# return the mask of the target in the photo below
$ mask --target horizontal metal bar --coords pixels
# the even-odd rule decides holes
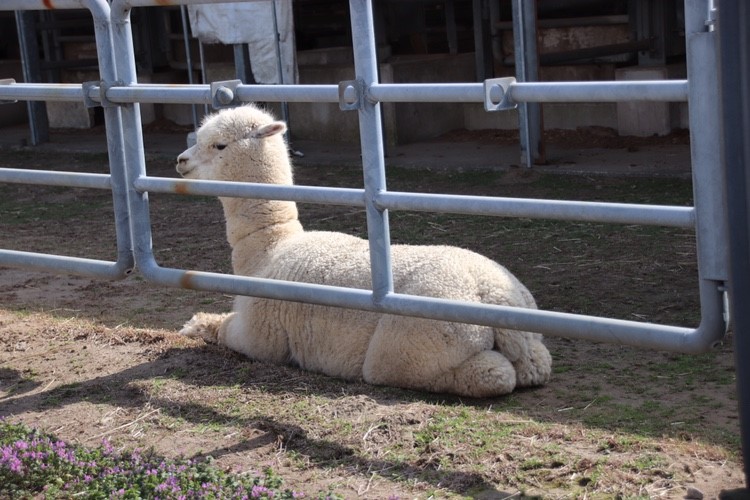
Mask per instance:
[[[13,183],[20,183],[38,185],[46,185],[101,189],[111,189],[111,178],[109,174],[84,173],[41,170],[18,169],[8,168],[0,168],[0,182]]]
[[[117,4],[125,8],[132,7],[166,6],[179,5],[208,4],[229,3],[252,2],[267,2],[271,0],[121,0],[115,0],[112,4],[113,11]]]
[[[688,85],[687,80],[655,80],[653,81],[593,81],[579,82],[519,82],[511,85],[509,91],[511,100],[517,102],[609,102],[632,101],[686,102],[688,98]]]
[[[695,222],[694,208],[688,207],[556,200],[489,197],[397,192],[380,192],[375,199],[375,205],[382,209],[399,210],[428,211],[511,217],[540,218],[555,220],[569,220],[590,222],[668,226],[694,228]]]
[[[534,82],[517,82],[510,85],[508,91],[513,102],[606,102],[633,101],[687,101],[687,80],[664,80],[660,81]],[[380,84],[372,84],[367,90],[368,99],[379,102],[484,102],[484,92],[482,83],[426,84]]]
[[[106,97],[110,102],[121,103],[154,103],[177,104],[181,103],[208,104],[212,103],[210,85],[168,84],[133,84],[126,86],[113,86],[106,90]],[[92,95],[92,99],[98,99]]]
[[[30,252],[7,250],[0,250],[0,266],[14,267],[54,273],[68,273],[97,278],[114,280],[123,278],[132,273],[132,257],[129,253],[121,255],[118,262],[112,262],[94,259],[90,259]]]
[[[338,89],[338,85],[324,85],[241,85],[237,88],[236,93],[240,100],[246,102],[262,101],[275,102],[339,102]]]
[[[81,84],[49,84],[27,83],[14,83],[0,86],[0,99],[6,99],[32,101],[40,101],[44,100],[53,101],[62,101],[79,102],[83,100],[83,92]]]
[[[388,84],[379,83],[371,85],[366,91],[368,100],[376,102],[471,102],[484,103],[484,89],[482,83],[446,83],[400,84]]]
[[[687,101],[687,80],[668,80],[663,81],[574,82],[517,82],[510,85],[507,91],[514,102],[614,102],[630,100],[635,101]],[[374,84],[367,89],[367,98],[376,102],[484,102],[484,84],[470,83],[450,84]],[[208,104],[212,102],[209,85],[134,84],[127,86],[111,86],[106,93],[107,100],[117,103],[149,102],[154,103],[183,103]],[[338,85],[241,85],[236,89],[237,97],[244,102],[262,101],[273,102],[339,102]],[[0,86],[0,99],[72,101],[83,100],[83,92],[79,84],[36,84],[18,83]],[[100,102],[99,87],[95,86],[89,90],[88,98]]]
[[[86,0],[2,0],[0,3],[0,11],[19,10],[46,10],[69,9],[86,9],[90,3]]]
[[[375,205],[380,209],[411,211],[427,211],[492,216],[533,218],[607,223],[652,225],[694,228],[694,208],[688,207],[535,199],[509,198],[399,192],[379,192],[375,198]],[[156,177],[141,177],[134,181],[135,189],[141,191],[209,196],[241,197],[365,207],[365,192],[361,189],[339,188],[294,185],[294,186],[162,178]]]
[[[711,346],[714,336],[707,336],[705,340],[709,345],[705,346],[695,337],[705,335],[697,329],[574,314],[450,300],[393,293],[388,293],[376,304],[371,291],[316,284],[293,282],[159,267],[155,262],[146,263],[138,262],[149,281],[168,286],[307,303],[426,318],[537,332],[548,335],[671,350],[681,352],[699,352]]]
[[[250,183],[161,178],[155,177],[140,177],[134,181],[134,187],[140,192],[156,192],[210,196],[241,197],[274,200],[295,201],[305,203],[314,203],[365,207],[364,190],[358,189],[307,186]]]
[[[134,84],[127,86],[114,86],[109,88],[106,93],[106,98],[112,102],[129,103],[143,102],[148,103],[177,103],[212,104],[211,85],[184,85]],[[247,102],[338,102],[338,85],[239,85],[236,89],[236,94],[240,101]],[[92,92],[91,99],[98,99]]]

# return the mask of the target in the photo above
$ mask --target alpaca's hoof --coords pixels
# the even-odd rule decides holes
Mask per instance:
[[[549,381],[551,374],[551,370],[552,360],[549,352],[542,342],[530,342],[528,357],[523,358],[514,363],[517,379],[517,386],[522,387],[535,386],[542,385]]]
[[[227,315],[223,314],[218,314],[198,313],[191,318],[178,333],[188,337],[202,339],[206,342],[214,344],[218,342],[218,333],[221,325]]]

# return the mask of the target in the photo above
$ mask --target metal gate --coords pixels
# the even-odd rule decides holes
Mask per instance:
[[[216,82],[209,85],[161,85],[137,83],[130,18],[132,7],[195,3],[218,3],[207,0],[113,0],[111,5],[105,0],[3,0],[1,10],[88,8],[94,17],[101,80],[80,85],[11,83],[0,86],[0,100],[79,101],[104,108],[110,164],[110,175],[0,169],[0,182],[47,184],[113,190],[118,257],[111,262],[0,249],[0,265],[81,274],[110,279],[124,278],[136,266],[147,281],[157,284],[319,304],[526,330],[552,335],[692,353],[707,350],[721,340],[725,332],[723,298],[727,272],[728,225],[724,211],[724,181],[720,161],[719,92],[715,75],[716,41],[710,0],[685,0],[688,80],[593,82],[516,82],[514,78],[492,79],[479,83],[451,84],[380,84],[378,80],[371,0],[350,0],[356,80],[327,85],[243,85],[238,82]],[[522,103],[563,102],[610,102],[625,101],[688,101],[690,109],[691,152],[693,167],[694,207],[684,207],[412,193],[389,191],[386,184],[380,102],[482,102],[488,112],[501,112]],[[393,292],[388,214],[393,209],[627,224],[671,226],[696,229],[702,321],[696,329],[615,319],[414,296]],[[217,108],[250,101],[339,103],[341,110],[359,113],[364,189],[269,185],[149,177],[146,172],[139,103],[213,104]],[[365,207],[371,260],[372,290],[362,290],[160,267],[153,254],[148,196],[149,192],[242,197]]]

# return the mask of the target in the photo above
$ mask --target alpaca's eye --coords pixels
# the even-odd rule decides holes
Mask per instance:
[[[217,144],[213,146],[220,151],[225,149],[228,146],[225,144]]]

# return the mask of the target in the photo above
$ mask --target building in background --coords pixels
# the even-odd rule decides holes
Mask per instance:
[[[308,84],[333,84],[354,78],[348,2],[341,0],[277,0],[276,23],[283,43],[268,42],[230,43],[201,43],[190,26],[197,28],[194,10],[177,6],[133,9],[132,18],[139,83],[199,83],[239,78],[248,83],[264,82],[250,70],[259,60],[281,65],[287,78]],[[685,44],[682,0],[537,0],[536,25],[540,81],[560,81],[685,78]],[[376,34],[381,81],[398,83],[473,82],[515,74],[512,10],[511,0],[375,0]],[[0,12],[0,77],[24,81],[22,67],[22,44],[29,55],[24,61],[36,82],[76,83],[98,79],[92,21],[88,11],[52,11]],[[662,135],[687,126],[686,104],[590,103],[582,104],[544,104],[544,128],[610,127],[625,135]],[[518,126],[517,112],[486,113],[481,104],[437,103],[384,104],[384,130],[389,144],[406,143],[431,138],[455,129],[512,129]],[[291,133],[298,138],[358,142],[358,128],[356,114],[340,112],[337,104],[290,103],[287,107]],[[91,128],[101,123],[100,108],[85,108],[82,103],[49,103],[43,116],[52,128]],[[142,105],[143,121],[191,125],[205,112],[202,106],[195,113],[191,105]],[[0,127],[29,121],[25,103],[0,107]],[[25,26],[19,43],[18,22]]]

